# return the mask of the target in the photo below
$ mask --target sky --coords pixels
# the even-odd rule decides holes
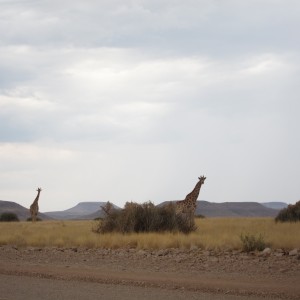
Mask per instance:
[[[207,179],[201,189],[199,199],[214,202],[252,201],[257,202],[283,201],[292,204],[299,200],[300,140],[300,38],[300,2],[296,0],[148,0],[86,0],[0,0],[0,200],[14,201],[28,208],[36,196],[37,186],[42,188],[39,203],[41,212],[67,209],[82,201],[110,201],[121,207],[128,201],[142,203],[150,200],[156,204],[168,200],[182,200],[194,188],[199,176],[205,175]]]

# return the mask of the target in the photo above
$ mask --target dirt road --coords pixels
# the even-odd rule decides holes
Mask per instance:
[[[170,249],[166,250],[149,251],[130,249],[119,250],[101,249],[85,249],[31,248],[19,249],[15,247],[5,246],[0,248],[0,286],[1,292],[0,299],[89,299],[172,299],[214,299],[300,299],[300,260],[298,255],[291,256],[283,252],[276,252],[266,255],[258,253],[246,254],[232,251],[222,252],[204,251],[199,249],[187,250]]]
[[[6,300],[10,299],[19,300],[29,299],[58,300],[62,299],[83,300],[101,299],[132,300],[139,299],[149,300],[153,299],[176,300],[196,299],[215,300],[259,300],[274,299],[267,297],[247,296],[225,295],[213,293],[205,293],[197,291],[192,291],[181,289],[164,289],[152,287],[140,287],[129,285],[103,284],[94,282],[84,282],[74,280],[70,281],[23,276],[11,275],[0,275],[0,287],[1,293],[0,300]]]

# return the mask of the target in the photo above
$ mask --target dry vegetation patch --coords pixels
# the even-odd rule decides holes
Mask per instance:
[[[95,231],[100,234],[107,233],[144,233],[157,232],[161,233],[166,232],[174,233],[181,232],[187,234],[196,230],[194,219],[190,214],[184,213],[176,214],[176,206],[172,203],[162,206],[155,206],[151,201],[141,204],[131,202],[127,202],[123,210],[116,210],[109,202],[104,206],[102,206],[102,210],[104,211],[105,215],[99,223]]]
[[[257,236],[262,235],[265,241],[270,247],[275,248],[289,249],[300,248],[300,223],[275,223],[273,219],[269,218],[208,218],[204,219],[196,219],[197,230],[189,234],[175,233],[131,233],[127,234],[115,233],[96,234],[92,231],[99,223],[95,221],[46,221],[33,223],[25,222],[0,222],[0,245],[8,245],[46,247],[52,246],[61,247],[113,248],[161,249],[174,248],[189,249],[193,247],[198,247],[204,249],[242,249],[241,235],[253,235]]]

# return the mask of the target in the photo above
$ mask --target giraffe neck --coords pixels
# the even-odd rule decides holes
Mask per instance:
[[[199,181],[196,185],[192,192],[187,195],[185,200],[189,200],[195,202],[197,201],[200,191],[200,190],[202,183]]]
[[[37,204],[39,199],[40,191],[38,191],[38,193],[34,201],[34,204]]]

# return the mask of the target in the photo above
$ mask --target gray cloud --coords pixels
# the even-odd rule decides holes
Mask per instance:
[[[87,2],[75,1],[38,1],[34,2],[16,2],[1,4],[2,8],[2,43],[42,45],[54,46],[65,45],[80,47],[131,47],[149,49],[157,49],[161,55],[165,51],[170,54],[175,53],[185,54],[202,53],[219,56],[225,54],[234,56],[243,52],[263,52],[299,49],[299,43],[296,37],[299,24],[299,14],[300,6],[297,1],[278,1],[271,6],[268,1],[254,1],[248,2],[232,1],[224,3],[219,1],[187,1],[183,3],[179,1],[162,1],[158,3],[154,1],[134,2],[114,1]],[[10,28],[9,32],[4,28]]]
[[[13,200],[25,205],[37,183],[45,188],[43,210],[67,208],[79,201],[109,200],[121,205],[128,200],[145,201],[150,199],[157,202],[182,198],[192,187],[198,176],[204,173],[209,177],[200,198],[212,201],[296,201],[298,196],[299,144],[297,136],[299,125],[299,43],[296,33],[299,23],[298,16],[300,6],[297,1],[275,1],[271,7],[269,1],[226,1],[124,1],[0,1],[0,163],[2,168],[0,174],[1,199]]]

